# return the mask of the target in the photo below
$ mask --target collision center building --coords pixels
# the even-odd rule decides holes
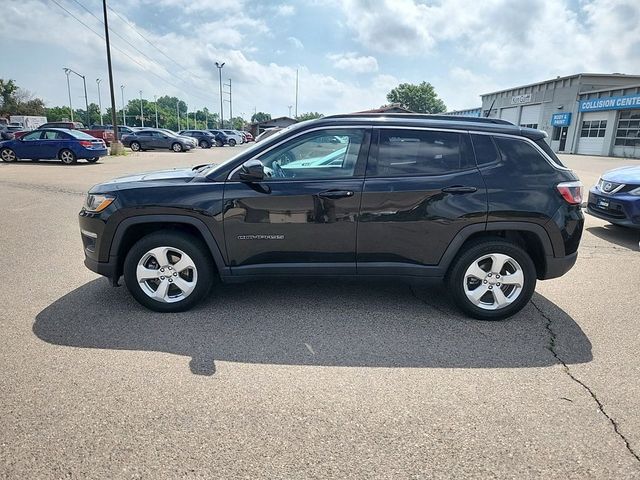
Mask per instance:
[[[483,116],[505,119],[517,125],[534,128],[546,131],[551,147],[555,152],[640,158],[640,75],[581,73],[481,95]]]

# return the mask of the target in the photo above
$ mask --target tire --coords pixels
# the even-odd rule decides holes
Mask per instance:
[[[218,140],[216,140],[215,143],[217,147],[223,147],[224,145],[224,143],[222,141]]]
[[[76,163],[77,161],[77,157],[74,152],[68,149],[64,149],[60,151],[58,156],[62,163],[66,165],[71,165]]]
[[[228,142],[228,144],[232,147],[236,146],[236,143],[235,139],[229,139]]]
[[[534,292],[536,284],[536,268],[528,253],[515,244],[497,237],[469,243],[458,256],[450,268],[446,279],[448,288],[455,304],[464,312],[474,318],[484,320],[502,320],[519,312],[530,300]],[[503,265],[499,272],[495,269]]]
[[[0,151],[0,157],[4,163],[5,162],[10,163],[18,160],[18,158],[14,151],[10,148],[2,148]]]
[[[99,157],[92,157],[94,158],[89,158],[85,160],[89,163],[97,163],[99,161]]]
[[[173,150],[175,152],[182,152],[183,150],[183,148],[181,144],[177,142],[176,142],[171,145],[171,150]]]
[[[141,151],[141,146],[139,142],[137,142],[133,141],[135,142],[131,142],[130,147],[131,150],[135,152]]]
[[[211,148],[211,144],[204,140],[201,140],[199,143],[200,148],[205,149]]]
[[[189,310],[207,296],[215,279],[215,268],[207,248],[202,242],[190,235],[165,231],[149,234],[141,239],[128,251],[124,264],[124,280],[129,291],[138,302],[149,309],[160,312],[179,312]],[[180,271],[175,267],[183,261],[190,266]],[[166,265],[162,265],[163,251],[165,251]],[[139,265],[142,273],[138,276]],[[157,294],[162,300],[154,298]],[[145,280],[145,275],[151,275]]]

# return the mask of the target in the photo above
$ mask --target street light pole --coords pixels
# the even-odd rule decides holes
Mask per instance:
[[[90,122],[89,110],[88,105],[88,99],[86,83],[86,77],[71,69],[67,67],[65,69],[65,73],[70,74],[68,73],[73,73],[83,79],[84,91],[85,100],[86,108],[86,115],[87,127],[89,126]]]
[[[296,69],[296,76],[295,95],[295,116],[297,119],[298,113],[298,94],[299,76],[298,69]]]
[[[96,80],[98,92],[99,106],[99,112],[100,122],[101,126],[103,124],[102,109],[101,102],[101,98],[100,87],[101,79],[97,78]]]
[[[121,89],[122,103],[123,121],[123,125],[126,126],[126,115],[125,108],[124,95],[124,91],[125,85],[121,85]]]
[[[142,94],[142,90],[139,91],[140,97],[140,104],[141,122],[141,127],[144,127],[144,122],[143,105]]]
[[[109,76],[110,96],[112,112],[111,112],[114,134],[114,139],[111,145],[111,154],[119,154],[122,150],[122,146],[118,140],[119,138],[117,124],[117,118],[115,96],[112,68],[109,35],[107,8],[106,0],[103,0],[103,11],[105,31],[105,37],[107,56],[108,72]]]
[[[177,131],[180,131],[180,114],[179,105],[179,101],[178,99],[176,104],[177,116]]]
[[[68,92],[71,121],[73,122],[74,121],[72,103],[70,88],[70,82],[69,78],[70,72],[69,70],[65,68],[64,70],[67,77]]]
[[[154,95],[155,114],[155,127],[158,128],[158,117],[157,100],[157,95]]]
[[[220,128],[224,128],[223,113],[223,97],[222,80],[221,73],[222,69],[225,64],[224,62],[220,63],[219,62],[215,62],[215,64],[219,71],[219,75],[220,95]]]

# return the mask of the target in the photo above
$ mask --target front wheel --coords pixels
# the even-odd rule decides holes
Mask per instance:
[[[203,140],[199,142],[199,144],[200,148],[205,149],[207,149],[211,147],[211,146],[207,141]]]
[[[536,282],[536,268],[529,254],[514,243],[497,238],[482,240],[469,244],[456,260],[450,269],[447,279],[448,287],[454,301],[459,308],[472,317],[484,320],[502,320],[520,311],[529,301],[534,293]]]
[[[69,165],[74,164],[77,162],[77,158],[74,152],[70,150],[67,149],[63,149],[59,154],[59,158],[65,165]]]
[[[0,151],[0,158],[5,162],[14,162],[18,160],[17,156],[13,150],[9,148],[2,148]]]
[[[214,266],[206,246],[197,239],[189,235],[170,232],[157,232],[144,237],[135,244],[127,254],[124,265],[124,277],[126,286],[136,300],[149,309],[161,312],[176,312],[188,310],[202,300],[209,292],[214,280]]]
[[[236,141],[233,139],[229,139],[228,142],[229,145],[233,147],[236,145]]]
[[[172,144],[171,149],[175,152],[180,152],[184,149],[183,148],[181,144],[176,142],[177,143]]]

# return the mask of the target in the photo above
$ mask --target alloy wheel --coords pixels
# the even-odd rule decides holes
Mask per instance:
[[[523,289],[525,279],[523,269],[517,261],[508,255],[497,253],[491,253],[482,256],[473,262],[467,269],[463,278],[463,286],[465,294],[472,304],[484,310],[500,310],[512,304],[520,295]]]
[[[14,151],[8,148],[4,148],[0,153],[0,158],[5,162],[13,162],[17,160],[17,157]]]
[[[140,258],[136,270],[136,278],[143,292],[152,299],[162,303],[175,303],[183,300],[193,292],[197,284],[198,277],[195,263],[186,253],[179,249],[167,246],[162,246],[151,249]]]

